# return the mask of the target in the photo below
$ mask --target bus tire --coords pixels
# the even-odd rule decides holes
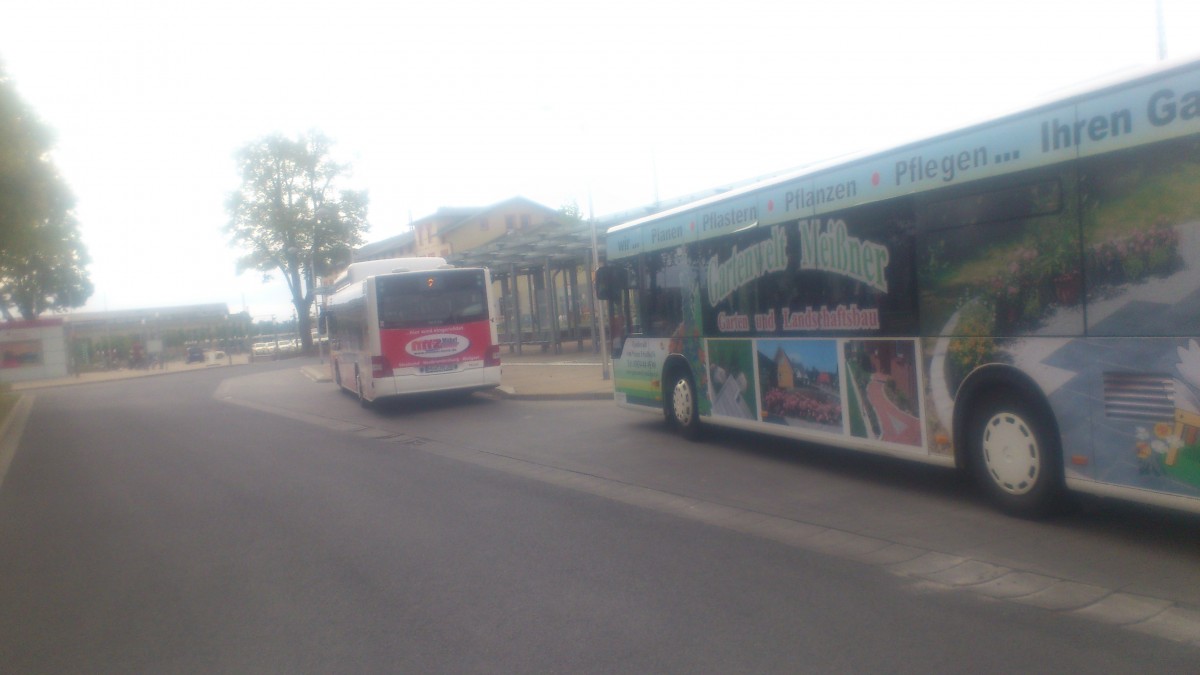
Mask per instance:
[[[985,395],[971,419],[967,432],[972,470],[978,483],[991,500],[1003,511],[1019,517],[1035,518],[1047,515],[1056,507],[1063,493],[1061,450],[1047,411],[1012,390],[1001,390]]]
[[[701,434],[701,425],[698,409],[698,403],[694,381],[690,373],[682,368],[673,372],[672,382],[667,403],[668,420],[671,426],[685,438],[689,440],[697,440]]]

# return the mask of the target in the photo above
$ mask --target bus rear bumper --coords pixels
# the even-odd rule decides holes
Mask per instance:
[[[498,387],[501,382],[501,366],[487,367],[465,368],[455,372],[426,374],[414,373],[402,373],[389,377],[374,379],[374,390],[377,398],[439,392],[484,390]]]

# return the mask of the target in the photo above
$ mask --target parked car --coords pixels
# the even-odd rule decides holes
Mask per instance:
[[[189,364],[195,362],[204,362],[205,360],[204,350],[198,346],[187,347],[185,362]]]

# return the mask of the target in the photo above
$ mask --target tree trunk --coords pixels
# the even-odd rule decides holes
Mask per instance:
[[[296,302],[294,304],[296,309],[297,317],[297,329],[301,343],[302,354],[310,354],[314,353],[314,345],[312,335],[312,323],[310,313],[310,303]]]

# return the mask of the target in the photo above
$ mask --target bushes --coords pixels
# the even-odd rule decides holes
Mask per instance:
[[[763,398],[763,406],[773,416],[798,419],[825,425],[840,425],[842,413],[840,401],[815,391],[798,389],[790,390],[776,388],[766,392]]]
[[[1141,281],[1149,276],[1170,274],[1182,263],[1178,250],[1179,233],[1162,218],[1153,227],[1119,239],[1115,238],[1093,245],[1090,250],[1091,260],[1092,285],[1097,288]]]
[[[1003,335],[1034,325],[1054,307],[1073,307],[1082,301],[1082,281],[1079,246],[1071,228],[1054,228],[1038,235],[1032,245],[1019,247],[1008,255],[1006,265],[986,283],[985,295],[993,304],[996,334]],[[1153,227],[1119,238],[1113,238],[1091,246],[1089,252],[1089,283],[1092,293],[1125,283],[1136,283],[1152,276],[1169,274],[1181,265],[1178,231],[1161,218]]]
[[[995,332],[993,318],[985,304],[975,303],[962,309],[956,333],[965,336],[952,340],[949,345],[947,363],[947,377],[950,390],[954,391],[970,372],[980,365],[997,360],[997,341],[992,337]]]

